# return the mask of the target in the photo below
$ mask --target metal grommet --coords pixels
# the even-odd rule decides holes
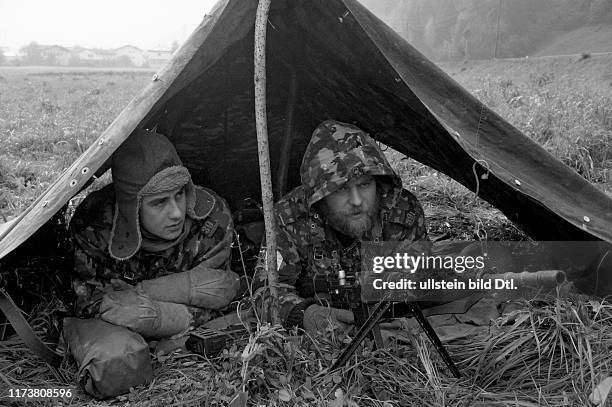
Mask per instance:
[[[100,145],[100,146],[104,144],[105,144],[105,139],[101,139],[98,141],[98,145]]]
[[[158,75],[156,74],[154,74],[152,78],[152,81],[157,81],[158,79]]]
[[[42,204],[42,207],[46,207],[48,205],[48,201],[44,201]]]
[[[81,173],[84,175],[88,173],[89,172],[89,168],[88,167],[84,167],[83,169],[82,167]]]
[[[71,188],[75,187],[77,185],[77,181],[78,180],[74,179],[72,180],[71,180],[69,185],[70,185]]]
[[[521,184],[521,182],[517,179],[515,179],[514,182],[517,186],[520,186]]]
[[[589,217],[585,215],[583,218],[584,221],[586,222],[590,222],[590,218]]]
[[[313,230],[316,226],[315,223],[311,223],[311,227]]]

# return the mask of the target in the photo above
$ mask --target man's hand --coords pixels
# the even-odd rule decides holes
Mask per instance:
[[[228,305],[235,297],[240,286],[238,274],[228,270],[214,269],[199,265],[188,271],[171,274],[148,280],[144,280],[137,284],[136,290],[145,293],[154,300],[182,304],[209,309],[220,309]]]
[[[187,330],[192,322],[192,316],[185,305],[158,301],[154,301],[146,295],[133,290],[123,290],[105,294],[100,305],[100,319],[110,323],[128,328],[140,334],[146,338],[165,338]]]
[[[317,331],[325,331],[330,325],[334,328],[339,328],[345,332],[349,330],[354,322],[354,314],[349,310],[326,307],[314,304],[308,307],[304,312],[303,327],[313,338],[317,333]]]

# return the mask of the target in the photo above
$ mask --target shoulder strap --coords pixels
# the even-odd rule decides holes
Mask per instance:
[[[51,349],[40,340],[33,331],[31,327],[21,313],[19,309],[14,303],[9,295],[4,290],[0,288],[0,310],[6,317],[16,332],[26,345],[37,355],[54,367],[58,367],[62,360],[62,356]]]

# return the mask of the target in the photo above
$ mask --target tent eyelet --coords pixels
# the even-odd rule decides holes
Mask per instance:
[[[515,179],[514,183],[518,186],[522,185],[521,184],[521,182],[517,179]]]
[[[71,188],[73,188],[77,185],[77,181],[78,180],[74,179],[72,180],[71,180],[69,185],[70,185]]]
[[[88,174],[89,170],[89,168],[87,167],[83,167],[85,168],[82,168],[81,172],[83,175]]]
[[[583,218],[584,222],[588,222],[586,223],[590,222],[590,218],[589,217],[585,215]]]

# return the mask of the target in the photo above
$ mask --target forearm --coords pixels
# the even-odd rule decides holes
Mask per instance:
[[[235,297],[239,288],[239,279],[237,274],[230,270],[216,269],[199,265],[190,270],[143,281],[138,284],[138,288],[155,300],[182,304],[209,309],[219,309],[228,305]]]

